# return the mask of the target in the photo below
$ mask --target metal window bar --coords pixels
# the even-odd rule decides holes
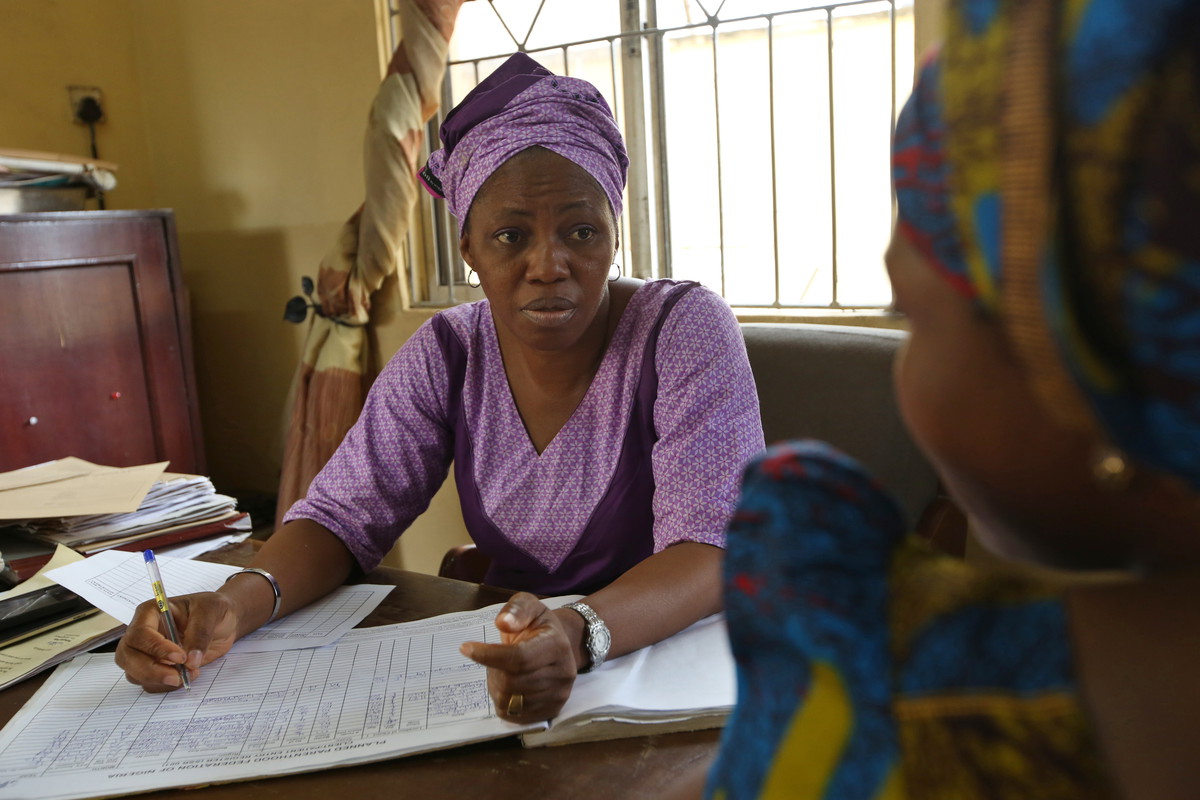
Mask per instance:
[[[638,74],[644,64],[649,66],[651,136],[653,157],[645,159],[653,176],[655,214],[641,221],[637,235],[628,219],[629,233],[625,240],[648,238],[651,221],[657,229],[657,248],[644,247],[642,259],[636,259],[630,272],[630,254],[622,247],[622,265],[630,275],[672,277],[668,175],[670,163],[666,140],[663,40],[668,35],[709,27],[712,40],[714,107],[716,123],[716,157],[721,293],[726,294],[724,203],[721,154],[718,28],[763,21],[767,28],[771,181],[772,245],[774,256],[774,302],[758,304],[738,303],[739,307],[754,309],[831,308],[846,310],[887,308],[887,304],[845,305],[838,300],[837,204],[834,51],[834,15],[840,8],[887,3],[890,29],[890,68],[891,120],[896,116],[896,0],[844,0],[724,19],[717,18],[726,0],[711,14],[698,2],[707,19],[669,27],[658,27],[654,0],[648,0],[645,22],[639,27],[624,23],[622,32],[529,49],[525,47],[547,0],[541,1],[523,41],[517,38],[497,10],[497,17],[519,51],[533,54],[559,50],[569,75],[570,48],[605,43],[609,48],[613,99],[619,97],[616,76],[616,50],[622,48],[622,75],[631,70],[624,64],[627,56],[636,58]],[[823,12],[826,30],[827,106],[829,137],[832,301],[828,304],[784,304],[781,299],[775,109],[775,19],[792,15]],[[442,297],[431,297],[429,305],[453,305],[457,300],[455,287],[465,285],[466,268],[458,254],[456,225],[443,205],[427,201],[438,284],[445,289]],[[454,66],[471,65],[476,85],[480,80],[480,62],[505,58],[511,53],[501,52],[448,62],[440,112],[427,126],[427,145],[436,144],[442,114],[454,104],[450,71]],[[430,296],[427,287],[413,286],[412,298]],[[622,123],[620,104],[613,102],[618,124]],[[389,31],[394,48],[397,36],[394,23]],[[411,264],[414,253],[410,235],[407,250]],[[644,259],[650,258],[658,269],[650,270]],[[393,21],[398,15],[396,8],[389,8]],[[628,6],[637,0],[622,0]],[[625,49],[625,41],[634,45]]]
[[[718,22],[710,21],[711,26],[713,73],[713,95],[716,154],[715,162],[717,179],[717,203],[720,279],[720,295],[727,296],[725,260],[725,234],[724,203],[721,134],[719,63],[717,29]]]
[[[620,250],[623,274],[639,278],[653,278],[652,255],[650,245],[651,228],[649,174],[650,165],[645,140],[641,134],[646,128],[646,104],[644,66],[645,41],[639,36],[630,36],[615,43],[621,50],[621,76],[622,96],[616,93],[616,64],[611,62],[610,69],[614,83],[614,98],[623,97],[621,112],[624,131],[637,131],[637,135],[625,136],[630,165],[627,183],[627,201],[623,228],[627,226]],[[621,29],[636,32],[641,27],[640,2],[636,0],[624,0],[621,9]],[[609,46],[610,60],[615,58],[614,46]]]
[[[826,7],[827,70],[828,116],[829,128],[830,200],[831,225],[833,233],[831,237],[831,265],[832,298],[830,304],[831,308],[839,308],[838,295],[838,262],[836,156],[835,93],[833,27],[833,12],[831,7]]]
[[[658,224],[652,239],[658,243],[655,253],[660,276],[668,278],[672,276],[670,253],[670,216],[667,212],[669,205],[669,170],[666,141],[667,130],[665,104],[663,34],[647,36],[650,43],[650,99],[653,121],[651,138],[653,146],[654,163],[659,166],[654,172],[654,198],[656,202],[656,213],[650,218]],[[645,28],[658,29],[657,0],[652,0],[647,5]]]
[[[778,174],[776,152],[776,138],[774,60],[774,18],[768,18],[768,63],[770,67],[768,74],[769,108],[769,126],[771,177],[772,248],[773,252],[774,298],[775,305],[781,305],[779,229],[778,218]]]

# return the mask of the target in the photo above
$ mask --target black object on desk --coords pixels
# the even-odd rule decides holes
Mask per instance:
[[[6,646],[33,635],[72,621],[95,611],[94,607],[77,594],[59,585],[54,585],[36,590],[13,597],[0,600],[0,647]]]

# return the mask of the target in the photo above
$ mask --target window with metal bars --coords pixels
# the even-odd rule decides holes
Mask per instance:
[[[735,307],[749,309],[876,309],[888,306],[892,294],[881,262],[894,211],[889,179],[890,136],[899,98],[906,97],[914,69],[912,0],[850,0],[820,4],[783,0],[478,0],[464,4],[454,31],[440,112],[449,110],[514,51],[524,51],[556,73],[586,78],[604,94],[625,134],[631,160],[619,257],[625,275],[695,279],[719,292]],[[448,305],[480,296],[466,284],[453,224],[442,205],[427,198],[408,246],[413,299],[422,304]],[[436,148],[440,114],[430,122],[427,139]]]

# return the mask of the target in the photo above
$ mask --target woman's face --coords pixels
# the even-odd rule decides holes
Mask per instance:
[[[618,243],[616,224],[607,196],[587,171],[557,153],[541,148],[530,148],[511,158],[486,180],[472,203],[460,243],[461,256],[477,273],[497,325],[524,347],[539,350],[565,350],[603,338],[607,323],[608,277]]]
[[[1139,558],[1129,537],[1122,496],[1097,489],[1089,473],[1095,444],[1089,436],[1063,429],[1043,409],[1008,346],[999,322],[984,316],[970,301],[955,291],[902,235],[894,235],[886,259],[898,309],[907,315],[911,335],[896,359],[894,370],[898,401],[908,428],[934,464],[950,492],[974,519],[982,543],[1003,555],[1065,568],[1121,568]]]

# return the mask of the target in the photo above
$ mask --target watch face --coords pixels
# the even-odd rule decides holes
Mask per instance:
[[[590,645],[589,649],[596,653],[607,655],[611,642],[611,636],[607,626],[600,624],[598,625],[590,626]]]

